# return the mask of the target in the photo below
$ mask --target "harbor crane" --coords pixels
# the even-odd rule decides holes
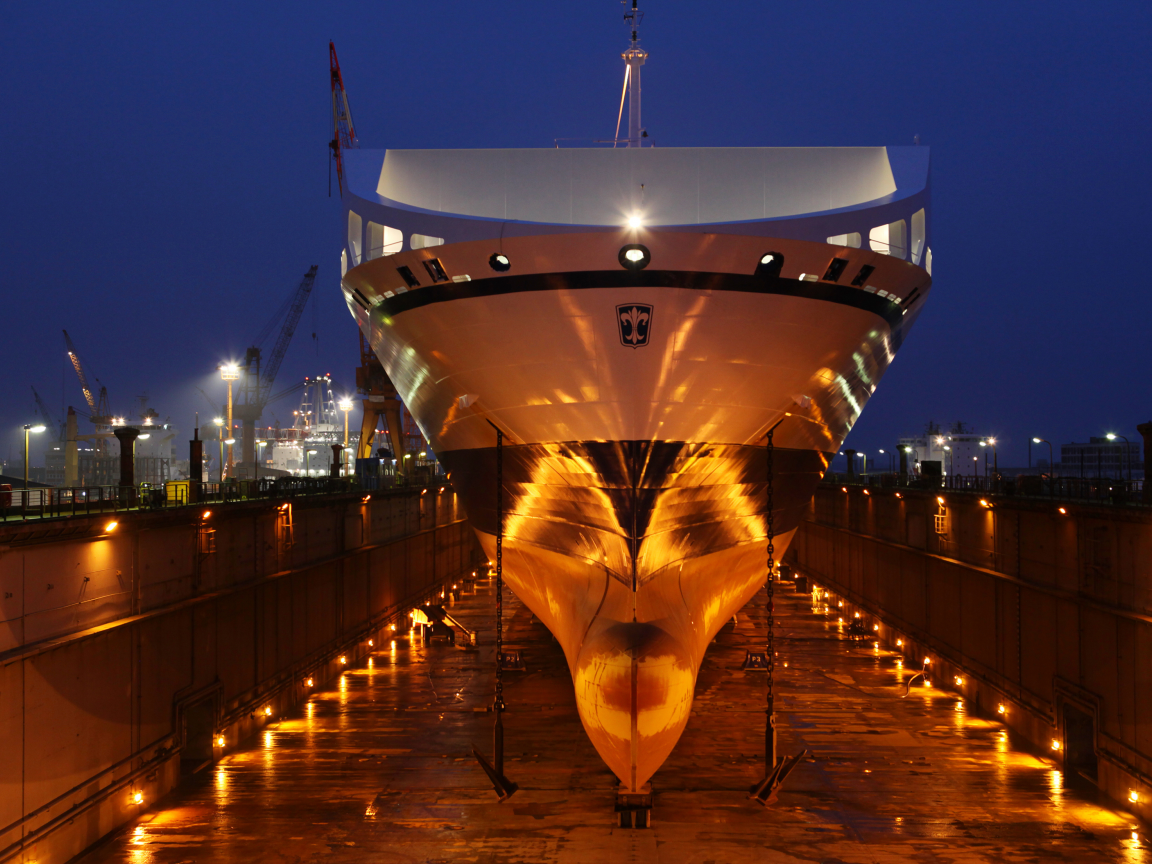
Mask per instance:
[[[347,149],[359,149],[359,144],[355,132],[347,95],[343,82],[339,64],[333,42],[330,42],[330,67],[334,136],[329,145],[332,157],[336,164],[338,183],[341,196],[343,192],[344,176],[343,163],[343,151]]]
[[[107,432],[113,424],[113,420],[108,404],[108,396],[106,387],[97,378],[95,383],[100,384],[98,396],[94,396],[78,352],[67,331],[62,330],[69,359],[78,377],[90,414],[89,418],[96,428],[97,432]]]
[[[65,426],[50,410],[34,386],[30,386],[39,412],[45,424],[56,433],[56,440],[63,440],[65,435]]]
[[[240,365],[243,375],[238,402],[234,408],[234,415],[242,424],[241,447],[241,465],[255,469],[255,427],[265,408],[272,399],[272,387],[289,345],[299,323],[315,283],[318,266],[313,265],[293,291],[258,335],[253,345],[247,349],[244,360]],[[282,323],[273,348],[265,363],[262,354],[262,345],[282,318]],[[259,476],[254,469],[253,476]]]

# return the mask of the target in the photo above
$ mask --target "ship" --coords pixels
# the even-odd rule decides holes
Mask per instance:
[[[641,790],[671,752],[688,722],[701,658],[718,632],[765,584],[768,537],[782,556],[819,482],[917,319],[931,290],[929,148],[923,146],[797,147],[657,147],[640,124],[640,71],[647,58],[633,13],[626,62],[627,130],[606,143],[533,149],[360,149],[351,130],[346,98],[336,99],[342,204],[341,287],[347,306],[450,478],[484,551],[495,560],[497,533],[503,528],[503,578],[518,597],[560,642],[569,665],[580,719],[595,748],[626,790]],[[503,525],[497,507],[499,434]]]

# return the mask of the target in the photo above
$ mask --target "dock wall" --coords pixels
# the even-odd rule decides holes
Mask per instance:
[[[367,641],[404,618],[409,608],[478,566],[482,554],[450,488],[372,494],[346,494],[120,514],[71,518],[0,527],[0,862],[65,862],[129,820],[171,789],[181,776],[211,763],[302,699],[368,650]]]
[[[797,571],[846,601],[845,616],[859,611],[881,624],[876,636],[889,648],[901,639],[907,670],[918,671],[927,655],[933,686],[959,691],[975,710],[1002,721],[1056,760],[1071,760],[1093,778],[1102,790],[1144,818],[1152,817],[1152,539],[1152,508],[908,489],[865,488],[822,483],[787,556]]]

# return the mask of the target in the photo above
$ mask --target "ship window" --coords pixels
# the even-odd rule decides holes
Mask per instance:
[[[366,257],[369,260],[394,254],[402,250],[403,242],[403,235],[400,230],[368,221],[368,235]]]
[[[892,223],[875,227],[869,233],[869,242],[871,250],[902,259],[906,258],[906,223],[903,219]]]
[[[409,288],[414,288],[420,286],[418,281],[408,266],[399,266],[397,271]]]
[[[837,258],[833,258],[829,264],[823,277],[824,281],[837,282],[846,267],[848,263],[847,259]]]
[[[912,262],[919,265],[923,253],[925,238],[925,210],[922,208],[911,216],[911,240]]]
[[[832,245],[843,246],[853,248],[860,248],[861,244],[861,234],[856,232],[827,237],[827,243]]]
[[[349,211],[348,218],[348,246],[351,253],[351,266],[354,267],[360,263],[362,248],[362,229],[363,223],[361,217],[353,211]]]
[[[862,287],[874,271],[875,267],[871,265],[863,265],[851,284],[855,287]]]
[[[411,234],[411,249],[418,249],[431,247],[441,245],[445,242],[443,238],[420,234]]]
[[[433,282],[434,283],[448,281],[448,277],[442,265],[441,261],[437,257],[423,262],[424,266]]]

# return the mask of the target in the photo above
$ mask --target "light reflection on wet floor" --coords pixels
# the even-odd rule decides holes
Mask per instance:
[[[580,729],[566,665],[558,645],[515,599],[505,601],[509,645],[524,648],[528,672],[506,673],[508,774],[522,790],[500,805],[468,752],[473,743],[491,751],[491,715],[476,712],[492,700],[491,644],[471,653],[439,643],[428,646],[384,639],[370,662],[327,684],[305,705],[163,800],[142,821],[82,859],[87,864],[126,860],[140,864],[219,861],[448,862],[798,862],[1152,861],[1142,828],[1132,816],[1098,802],[1094,791],[1017,745],[998,722],[971,714],[968,704],[942,689],[904,688],[915,669],[902,668],[893,654],[842,641],[836,621],[812,614],[807,600],[785,591],[777,597],[779,742],[782,754],[806,747],[813,756],[797,768],[774,806],[766,810],[746,800],[746,789],[762,772],[764,675],[739,671],[745,650],[762,644],[762,596],[716,639],[702,667],[692,719],[677,749],[656,776],[652,830],[614,828],[613,779]],[[490,643],[491,589],[484,582],[457,600],[452,614]]]

